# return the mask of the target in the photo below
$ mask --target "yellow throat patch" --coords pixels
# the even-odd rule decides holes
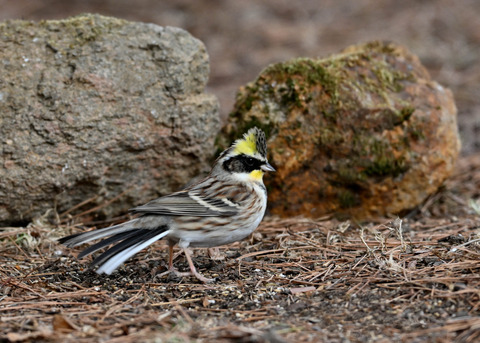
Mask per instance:
[[[249,174],[252,180],[259,181],[261,181],[263,176],[264,172],[260,170],[254,170]]]
[[[234,152],[237,154],[243,154],[253,156],[257,151],[255,135],[254,133],[251,133],[235,143],[235,147]]]

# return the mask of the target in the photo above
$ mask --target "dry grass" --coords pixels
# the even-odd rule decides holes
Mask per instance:
[[[52,226],[40,221],[23,228],[3,228],[0,232],[0,341],[13,342],[137,342],[154,341],[181,342],[199,341],[222,342],[340,342],[391,341],[418,342],[480,341],[480,221],[478,212],[480,184],[480,156],[472,156],[461,161],[456,175],[442,192],[436,195],[414,214],[402,219],[380,219],[362,224],[338,221],[328,218],[316,220],[266,218],[261,227],[250,239],[223,248],[226,260],[212,262],[201,249],[196,252],[196,264],[207,277],[217,277],[219,281],[208,286],[189,278],[155,278],[156,274],[164,270],[167,251],[165,244],[161,242],[142,252],[111,276],[100,276],[88,269],[88,261],[77,261],[73,255],[79,250],[70,251],[54,242],[58,237],[81,230],[81,225]],[[179,268],[188,268],[183,256],[175,262]]]

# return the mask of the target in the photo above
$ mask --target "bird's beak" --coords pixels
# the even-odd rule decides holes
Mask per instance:
[[[268,162],[264,162],[266,163],[264,164],[260,167],[262,169],[260,170],[267,171],[274,171],[272,172],[276,171]]]

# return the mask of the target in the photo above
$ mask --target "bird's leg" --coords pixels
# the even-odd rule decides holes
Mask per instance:
[[[172,272],[178,272],[173,266],[173,261],[174,257],[173,250],[174,244],[169,242],[169,257],[168,266],[168,270],[162,273],[156,275],[155,277],[161,277],[165,275],[169,274]]]
[[[179,272],[173,265],[174,256],[173,251],[174,244],[169,244],[169,257],[168,270],[162,273],[157,275],[157,277],[161,277],[165,275],[169,274],[173,272],[176,276],[180,277],[189,276],[195,276],[199,280],[205,283],[209,283],[214,281],[215,279],[206,278],[201,273],[197,272],[190,255],[190,251],[186,248],[181,248],[185,255],[189,264],[190,272]]]
[[[173,263],[173,244],[169,243],[169,259],[168,270],[170,271],[174,270]]]
[[[190,255],[190,250],[189,252],[188,248],[184,248],[183,250],[189,264],[190,270],[191,271],[189,274],[194,276],[199,280],[205,283],[209,283],[215,281],[215,279],[207,278],[205,277],[201,274],[197,272]]]
[[[171,271],[172,273],[173,271],[175,275],[179,277],[190,276],[194,276],[199,280],[205,283],[209,283],[214,281],[216,279],[212,279],[204,277],[203,275],[196,271],[196,269],[194,265],[190,254],[190,250],[187,248],[181,248],[184,253],[189,264],[190,270],[190,272],[180,272],[176,269],[174,267]]]

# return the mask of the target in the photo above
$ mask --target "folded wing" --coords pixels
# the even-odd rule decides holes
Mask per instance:
[[[201,217],[220,216],[232,216],[238,213],[238,204],[235,203],[225,198],[215,197],[217,198],[208,197],[196,190],[185,190],[154,200],[146,204],[132,209],[133,213],[176,216],[197,216]]]

